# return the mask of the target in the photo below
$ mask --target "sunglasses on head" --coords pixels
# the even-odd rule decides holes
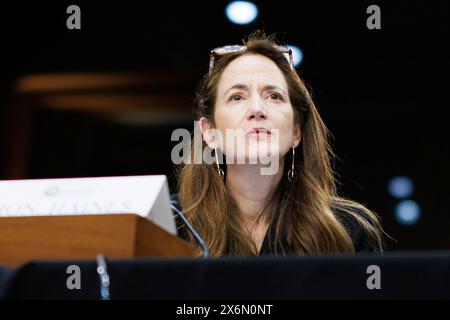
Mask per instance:
[[[247,47],[243,45],[228,45],[213,49],[210,53],[209,72],[209,76],[211,76],[213,69],[216,56],[222,56],[233,53],[243,52],[247,50]],[[275,45],[274,47],[281,52],[282,52],[288,61],[290,66],[292,70],[294,69],[292,51],[290,48],[282,46]]]

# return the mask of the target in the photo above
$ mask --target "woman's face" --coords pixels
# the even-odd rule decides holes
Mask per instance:
[[[214,115],[215,129],[218,129],[223,136],[223,141],[218,141],[207,134],[206,130],[213,127],[206,118],[200,119],[200,126],[206,141],[218,145],[225,155],[229,164],[232,156],[236,162],[245,158],[246,163],[256,163],[258,157],[262,155],[283,158],[290,149],[297,146],[300,142],[301,136],[300,129],[294,125],[294,113],[289,97],[287,84],[282,72],[274,62],[265,56],[253,54],[246,54],[232,61],[224,70],[220,77],[217,88]],[[235,144],[231,146],[230,138],[234,138]],[[239,149],[245,147],[245,151]]]

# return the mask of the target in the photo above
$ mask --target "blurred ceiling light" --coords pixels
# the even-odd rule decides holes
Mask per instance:
[[[409,177],[403,176],[394,176],[388,183],[388,190],[391,196],[400,199],[406,198],[411,196],[413,192],[414,188],[414,185],[412,181]]]
[[[400,224],[407,225],[412,225],[417,223],[420,217],[420,207],[417,203],[416,201],[410,200],[403,200],[399,202],[395,208],[395,216],[397,220]]]
[[[227,5],[225,10],[227,18],[233,23],[237,24],[242,25],[248,24],[254,21],[258,15],[258,7],[251,2],[247,1],[233,1]]]

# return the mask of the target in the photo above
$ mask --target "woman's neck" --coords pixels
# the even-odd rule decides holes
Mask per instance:
[[[256,222],[259,215],[267,204],[270,195],[280,181],[283,170],[283,165],[281,162],[278,172],[274,175],[261,175],[260,170],[261,166],[257,165],[242,164],[242,165],[227,165],[226,184],[227,188],[237,205],[243,222],[248,226],[253,226]]]

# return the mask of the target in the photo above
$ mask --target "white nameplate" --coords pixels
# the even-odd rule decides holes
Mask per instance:
[[[162,175],[155,175],[151,176],[132,176],[88,178],[18,180],[6,180],[0,181],[0,217],[68,215],[99,214],[113,214],[134,213],[146,218],[158,225],[170,233],[176,235],[175,223],[170,206],[170,200],[166,177]]]

